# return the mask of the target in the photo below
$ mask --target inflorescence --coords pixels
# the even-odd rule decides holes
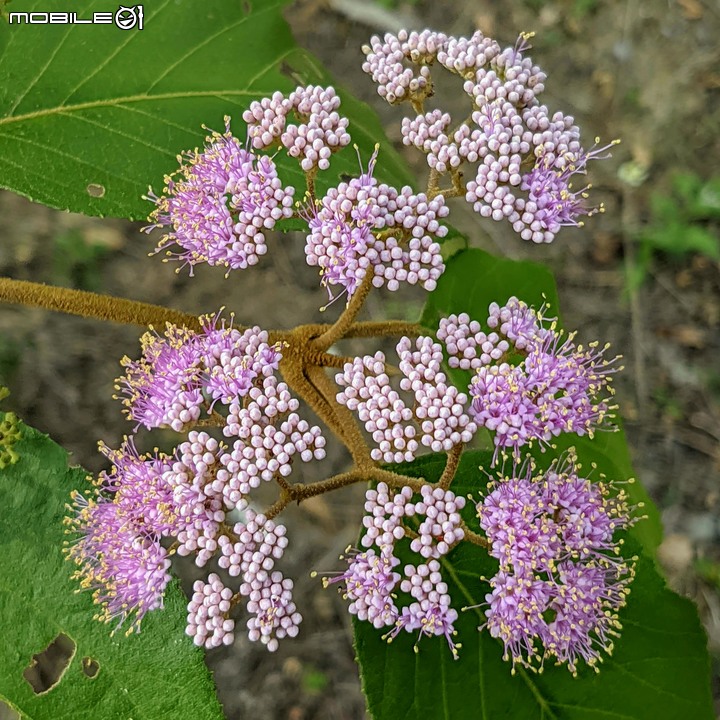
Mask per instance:
[[[398,344],[400,388],[411,396],[407,401],[391,385],[383,353],[353,359],[335,379],[342,389],[336,400],[355,412],[377,445],[372,452],[373,459],[388,462],[412,462],[421,444],[438,453],[470,441],[480,426],[492,432],[496,459],[502,450],[510,450],[517,462],[522,448],[537,442],[546,446],[554,436],[568,432],[591,436],[596,428],[608,428],[612,393],[611,376],[617,369],[617,358],[605,359],[606,347],[575,345],[573,335],[567,335],[522,301],[512,296],[502,308],[492,303],[486,323],[488,334],[465,314],[441,318],[436,337],[420,336],[413,342],[404,336]],[[465,393],[457,391],[441,369],[445,350],[449,367],[475,371]]]
[[[435,182],[445,175],[450,177],[455,194],[464,194],[465,198],[481,216],[498,221],[506,219],[523,239],[538,243],[551,242],[562,226],[582,226],[581,218],[602,210],[586,204],[588,185],[574,190],[572,182],[575,175],[585,175],[589,160],[607,157],[610,146],[583,148],[573,118],[550,110],[539,102],[546,76],[527,56],[531,34],[522,33],[514,46],[502,49],[498,43],[477,31],[469,38],[456,38],[425,29],[422,33],[401,31],[396,35],[374,36],[363,50],[367,58],[363,68],[377,84],[379,95],[392,104],[409,101],[416,115],[402,119],[403,144],[415,147],[425,154]],[[430,69],[434,64],[462,78],[462,88],[470,100],[469,116],[454,125],[450,114],[440,109],[425,111],[425,103],[434,93]],[[474,179],[463,185],[461,168],[468,163],[476,166]]]
[[[279,638],[295,635],[301,618],[292,601],[292,581],[273,568],[286,547],[285,528],[250,508],[248,494],[263,482],[290,476],[295,462],[323,459],[325,440],[319,427],[312,426],[297,413],[299,403],[275,374],[282,356],[282,347],[268,344],[268,334],[256,327],[241,331],[215,317],[203,317],[201,333],[169,325],[162,337],[151,331],[142,338],[143,355],[139,361],[125,360],[126,374],[119,382],[128,418],[147,428],[170,427],[186,437],[170,456],[159,452],[141,454],[129,437],[117,451],[101,445],[101,449],[114,466],[111,471],[100,474],[94,499],[74,496],[75,515],[68,522],[77,539],[68,546],[68,555],[78,563],[82,586],[92,589],[104,620],[129,624],[129,630],[137,629],[145,613],[160,606],[169,576],[169,554],[194,555],[197,566],[203,567],[215,556],[219,566],[242,581],[236,590],[226,588],[215,574],[197,584],[188,611],[188,633],[199,646],[214,647],[232,642],[234,624],[228,615],[232,606],[247,600],[249,637],[275,649]],[[203,423],[220,431],[227,443],[198,428]],[[230,521],[231,512],[243,518],[239,523]],[[168,551],[163,540],[174,539]]]
[[[173,452],[139,452],[133,434],[117,449],[99,446],[113,468],[100,474],[91,497],[75,493],[67,524],[74,537],[66,549],[83,588],[91,589],[102,619],[137,631],[146,613],[162,606],[173,554],[193,556],[199,568],[214,563],[214,571],[195,583],[188,606],[187,633],[197,645],[211,648],[233,643],[236,607],[245,605],[248,637],[274,651],[283,637],[295,637],[302,618],[293,600],[293,582],[276,567],[288,544],[286,527],[274,518],[288,504],[362,479],[377,483],[367,491],[360,547],[347,549],[345,570],[325,577],[350,601],[349,612],[383,631],[390,642],[403,631],[422,637],[444,636],[454,657],[459,655],[456,625],[459,616],[443,574],[445,559],[461,541],[484,546],[499,565],[483,604],[483,629],[504,643],[506,660],[534,668],[551,657],[575,673],[581,660],[594,667],[611,648],[633,571],[615,535],[635,522],[628,497],[605,482],[584,478],[572,452],[540,471],[524,455],[534,444],[545,450],[562,433],[592,436],[596,429],[612,429],[611,376],[618,368],[605,347],[580,345],[552,319],[517,298],[491,304],[485,319],[453,314],[440,319],[435,335],[405,334],[397,344],[397,367],[388,364],[383,353],[340,359],[327,351],[346,335],[371,287],[396,290],[404,283],[434,290],[445,268],[441,251],[451,197],[464,197],[482,217],[507,221],[523,239],[550,243],[562,226],[575,226],[598,209],[585,204],[587,185],[573,190],[572,178],[586,173],[588,160],[605,157],[607,148],[584,149],[572,118],[538,103],[546,75],[527,57],[529,34],[506,49],[480,32],[461,39],[428,31],[372,37],[363,66],[389,104],[409,102],[415,115],[402,119],[402,142],[425,153],[430,171],[427,192],[393,187],[376,179],[378,148],[357,175],[319,192],[315,181],[351,139],[336,90],[312,85],[254,101],[243,114],[248,139],[243,144],[229,130],[210,133],[203,149],[186,152],[159,196],[150,191],[150,227],[165,232],[157,248],[191,268],[202,262],[231,271],[255,265],[267,251],[266,233],[287,219],[306,221],[306,263],[318,269],[329,303],[344,297],[347,305],[336,324],[271,334],[257,327],[239,328],[218,315],[201,317],[192,328],[168,323],[162,334],[151,328],[141,339],[141,358],[122,360],[125,372],[115,387],[136,433],[167,427],[181,436]],[[305,399],[354,456],[356,470],[313,484],[288,480],[297,465],[325,457],[322,429],[301,418],[298,396]],[[483,431],[495,446],[491,467],[503,469],[501,479],[478,470],[476,517],[451,487],[462,449]],[[441,108],[425,108],[434,93],[432,65],[459,76],[471,107],[458,125]],[[414,461],[422,447],[449,457],[438,483],[406,478],[379,465]],[[279,176],[281,151],[298,161],[305,178],[304,199]],[[253,491],[271,481],[279,487],[279,501],[263,512],[255,505]],[[339,368],[334,387],[323,367]],[[354,425],[355,417],[366,428],[371,444]],[[475,166],[471,182],[462,181],[469,164]]]
[[[622,542],[613,536],[636,522],[626,494],[623,490],[612,494],[607,484],[580,476],[576,458],[571,453],[555,461],[545,472],[536,472],[531,462],[515,466],[513,474],[491,483],[483,500],[476,505],[481,528],[487,534],[490,554],[499,561],[500,569],[489,581],[491,590],[484,602],[486,621],[481,627],[505,644],[504,658],[532,669],[549,657],[567,666],[574,675],[581,659],[594,669],[613,648],[613,639],[619,635],[618,610],[624,606],[634,572],[633,557],[629,562],[620,555]]]

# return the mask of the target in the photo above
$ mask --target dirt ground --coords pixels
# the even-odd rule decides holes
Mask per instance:
[[[653,194],[670,194],[675,173],[686,172],[704,181],[720,174],[720,5],[714,0],[452,0],[419,2],[382,5],[388,22],[468,36],[476,27],[510,45],[523,30],[535,30],[533,58],[548,74],[543,102],[574,116],[586,137],[623,138],[612,159],[590,168],[596,198],[605,202],[606,213],[589,220],[584,231],[565,230],[550,247],[529,247],[501,225],[480,220],[467,205],[457,200],[450,221],[470,236],[473,244],[509,257],[531,259],[549,264],[556,274],[565,326],[580,328],[582,339],[608,341],[624,356],[625,371],[615,380],[637,474],[661,509],[667,537],[660,553],[672,586],[696,600],[709,635],[717,677],[720,648],[720,264],[697,253],[654,253],[641,286],[629,293],[625,274],[640,262],[640,236],[656,221],[651,204]],[[325,299],[314,270],[304,265],[302,237],[281,237],[257,269],[230,280],[209,268],[199,268],[194,280],[147,256],[150,247],[135,225],[115,220],[98,220],[56,212],[0,192],[0,275],[96,289],[200,313],[224,305],[235,310],[239,322],[278,328],[325,319],[318,309]],[[350,639],[349,619],[341,600],[308,576],[311,569],[333,570],[338,554],[354,539],[359,518],[358,487],[306,505],[291,517],[291,544],[285,568],[296,568],[297,601],[305,617],[302,635],[271,655],[239,636],[234,646],[207,654],[228,719],[357,720],[365,716]],[[13,391],[8,405],[29,423],[49,433],[92,472],[102,468],[95,441],[117,444],[129,428],[111,397],[121,355],[137,355],[137,330],[4,306],[0,308],[0,377]],[[402,110],[384,105],[361,69],[360,47],[382,25],[369,3],[349,0],[305,0],[287,13],[299,42],[319,55],[340,82],[380,110],[391,139],[398,141]],[[398,297],[378,294],[368,302],[370,315],[413,317],[424,300],[419,290]],[[348,459],[338,450],[312,470],[314,478],[344,470]],[[717,221],[700,219],[703,230],[719,233]],[[408,153],[408,159],[422,176],[424,164]],[[193,580],[193,568],[183,569],[187,583]]]

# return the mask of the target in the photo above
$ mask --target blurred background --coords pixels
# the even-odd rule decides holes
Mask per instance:
[[[612,159],[590,165],[593,201],[605,203],[605,213],[591,218],[583,230],[564,230],[550,247],[523,244],[505,225],[480,219],[465,202],[455,200],[450,219],[477,246],[504,256],[545,262],[556,274],[565,326],[578,329],[580,341],[610,341],[626,367],[615,381],[636,470],[661,510],[667,536],[659,554],[671,586],[696,601],[709,635],[716,681],[720,650],[720,46],[720,3],[715,0],[404,0],[301,0],[286,13],[299,43],[319,55],[338,81],[380,111],[389,136],[401,149],[399,128],[405,109],[385,105],[361,69],[361,47],[374,33],[428,27],[455,35],[470,35],[476,28],[510,46],[520,31],[534,31],[532,58],[548,75],[543,103],[574,116],[588,147],[596,135],[604,142],[621,137]],[[302,236],[277,236],[259,267],[226,280],[221,271],[199,267],[193,280],[146,254],[154,247],[133,223],[57,212],[0,191],[0,274],[129,297],[201,314],[225,306],[235,311],[238,322],[272,328],[333,319],[338,311],[318,312],[326,298],[314,269],[305,265]],[[338,568],[337,555],[355,538],[361,511],[359,487],[307,502],[289,518],[291,542],[284,568],[295,568],[297,602],[306,619],[300,636],[271,656],[239,635],[235,645],[208,653],[228,719],[359,720],[365,717],[344,602],[308,574]],[[70,450],[73,461],[96,473],[104,465],[95,445],[101,439],[113,447],[131,430],[111,396],[122,355],[137,356],[139,330],[0,305],[0,381],[13,391],[5,406]],[[425,300],[421,291],[371,295],[367,317],[416,318]],[[347,468],[348,458],[337,449],[322,463],[305,467],[307,479],[320,479]],[[467,100],[448,74],[441,77],[442,107],[452,113]],[[427,169],[423,156],[404,150],[423,186]],[[182,569],[186,584],[194,579],[193,567]],[[378,348],[360,344],[345,349],[360,352]]]

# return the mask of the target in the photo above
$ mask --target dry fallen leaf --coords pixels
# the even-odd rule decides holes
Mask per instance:
[[[681,7],[683,16],[688,20],[698,20],[702,18],[704,10],[702,4],[697,0],[676,0]]]
[[[594,262],[600,265],[607,265],[613,263],[618,257],[621,246],[621,239],[617,234],[603,231],[599,231],[593,234],[592,242],[591,255]]]
[[[661,326],[657,328],[656,333],[659,337],[663,337],[671,340],[685,347],[697,349],[701,349],[705,347],[707,342],[707,332],[703,329],[696,326],[682,325],[675,325],[671,326]]]

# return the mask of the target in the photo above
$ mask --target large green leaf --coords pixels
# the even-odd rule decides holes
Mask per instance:
[[[513,676],[509,662],[502,661],[502,643],[477,629],[485,620],[482,607],[462,612],[456,626],[461,647],[459,660],[454,660],[444,638],[423,638],[414,653],[415,634],[401,632],[390,645],[382,639],[382,632],[365,622],[354,622],[356,649],[371,715],[377,720],[688,720],[713,720],[709,680],[710,665],[703,631],[692,603],[667,589],[648,558],[640,556],[627,605],[619,614],[623,628],[612,655],[602,663],[599,674],[583,667],[575,679],[565,668],[548,664],[540,675],[521,668]],[[498,565],[484,550],[464,542],[443,560],[443,574],[456,608],[482,603],[490,587],[479,578],[495,574]],[[488,469],[491,456],[489,452],[472,452],[464,454],[452,488],[459,494],[471,494],[478,498],[488,479],[478,468]],[[444,468],[444,456],[427,456],[410,465],[392,466],[393,471],[436,481]],[[472,528],[474,507],[470,503],[463,511]],[[401,560],[412,561],[409,554],[401,554]],[[631,554],[631,541],[624,548]]]
[[[421,319],[422,325],[436,330],[439,318],[449,314],[465,312],[481,323],[486,319],[489,304],[494,301],[503,304],[512,294],[534,307],[539,307],[545,302],[550,305],[549,315],[556,316],[559,312],[559,303],[555,283],[551,273],[546,267],[530,262],[497,258],[478,249],[469,249],[460,252],[448,261],[446,271],[440,279],[437,288],[429,296]],[[622,481],[632,478],[634,474],[624,432],[620,429],[616,432],[597,432],[592,439],[572,434],[561,436],[554,441],[558,453],[572,445],[576,447],[581,463],[587,467],[595,462],[598,472],[613,480]],[[635,503],[643,503],[648,520],[637,525],[631,532],[651,554],[662,540],[662,529],[658,510],[640,483],[635,482],[628,486],[628,492]],[[468,371],[450,370],[451,376],[459,387],[466,388],[471,378]],[[581,342],[586,343],[596,338],[583,338],[580,331]],[[548,452],[547,456],[558,454]]]
[[[160,191],[164,174],[177,168],[177,153],[203,144],[202,124],[222,131],[224,114],[232,115],[235,134],[245,136],[241,114],[253,99],[294,88],[299,84],[329,84],[332,80],[313,57],[296,45],[280,10],[287,0],[256,0],[249,2],[218,0],[164,0],[145,5],[144,30],[121,30],[112,25],[40,25],[0,23],[0,185],[52,207],[101,216],[111,215],[137,219],[146,217],[151,205],[140,198],[149,185]],[[384,140],[383,128],[373,110],[342,91],[342,111],[350,118],[350,133],[366,159],[376,143]],[[8,11],[76,11],[81,19],[110,8],[105,0],[69,4],[64,0],[14,0]],[[378,172],[387,182],[405,183],[411,180],[399,157],[385,141]],[[318,179],[320,185],[337,180],[339,173],[358,173],[357,155],[347,147]],[[278,155],[283,180],[303,190],[305,183],[297,161]]]
[[[21,424],[21,438],[14,446],[21,459],[0,471],[0,548],[3,558],[0,574],[0,616],[2,620],[2,640],[0,644],[0,709],[3,702],[20,712],[22,718],[61,720],[132,718],[136,720],[218,720],[223,717],[203,656],[184,633],[187,600],[175,582],[168,589],[164,610],[153,611],[144,619],[141,633],[126,637],[121,631],[111,637],[111,627],[92,619],[96,609],[88,592],[77,593],[78,583],[70,578],[74,566],[63,557],[65,503],[69,501],[70,491],[86,487],[86,473],[79,467],[68,467],[68,454],[46,436]],[[40,653],[62,632],[76,644],[75,654],[58,683],[46,693],[37,696],[23,674],[33,656]],[[100,667],[92,680],[83,671],[83,658],[92,658]]]

